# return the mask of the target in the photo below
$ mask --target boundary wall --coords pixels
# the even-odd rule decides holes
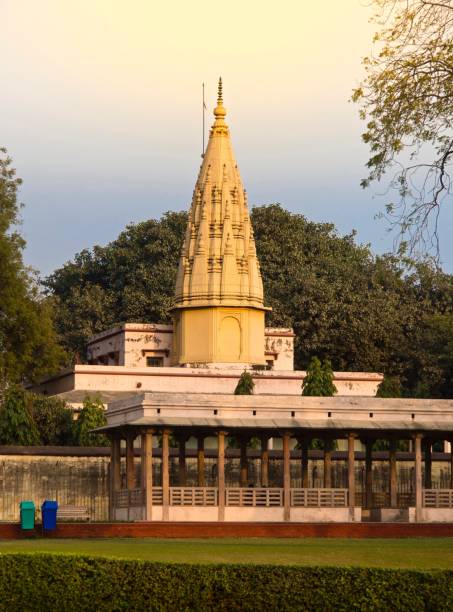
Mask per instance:
[[[45,534],[48,538],[111,538],[115,537],[136,538],[198,538],[249,537],[292,538],[316,537],[367,538],[437,537],[453,537],[453,523],[443,524],[383,523],[242,523],[195,522],[191,523],[165,522],[137,522],[135,523],[74,523],[60,524],[56,530]],[[0,539],[19,539],[42,535],[41,528],[38,524],[33,531],[22,532],[18,524],[0,524]]]

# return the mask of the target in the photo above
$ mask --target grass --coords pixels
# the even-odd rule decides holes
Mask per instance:
[[[453,569],[453,538],[358,539],[333,538],[273,539],[250,538],[232,539],[156,539],[152,538],[132,539],[127,538],[109,539],[57,539],[31,538],[22,540],[0,541],[0,554],[45,552],[63,554],[77,554],[115,558],[138,559],[153,561],[183,563],[238,563],[292,565],[350,566],[422,569]]]

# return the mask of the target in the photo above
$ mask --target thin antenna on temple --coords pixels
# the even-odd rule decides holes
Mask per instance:
[[[205,98],[205,85],[203,81],[202,86],[202,152],[201,157],[203,158],[204,157],[205,149],[205,113],[206,109]]]

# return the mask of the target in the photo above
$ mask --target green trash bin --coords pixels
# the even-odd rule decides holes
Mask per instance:
[[[34,529],[35,525],[35,506],[33,501],[21,501],[20,504],[20,522],[22,530],[29,530]]]

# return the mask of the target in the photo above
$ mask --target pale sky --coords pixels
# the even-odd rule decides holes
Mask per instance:
[[[127,0],[0,0],[0,118],[0,146],[6,146],[24,183],[20,197],[25,204],[23,230],[28,243],[25,260],[46,275],[72,257],[77,251],[113,240],[126,224],[160,216],[165,210],[187,210],[201,159],[201,83],[206,82],[207,129],[211,122],[219,74],[224,80],[224,101],[236,156],[251,205],[278,202],[291,211],[304,213],[310,220],[334,222],[342,233],[356,228],[360,242],[371,242],[375,251],[391,250],[392,242],[383,223],[373,218],[386,201],[376,196],[384,189],[376,185],[364,192],[359,185],[368,153],[360,138],[363,127],[349,98],[363,74],[361,58],[371,51],[374,26],[369,23],[371,11],[364,0],[279,0],[179,1]],[[453,270],[453,246],[444,241],[442,254],[446,269]],[[453,215],[444,215],[441,233],[447,237],[453,228]]]

